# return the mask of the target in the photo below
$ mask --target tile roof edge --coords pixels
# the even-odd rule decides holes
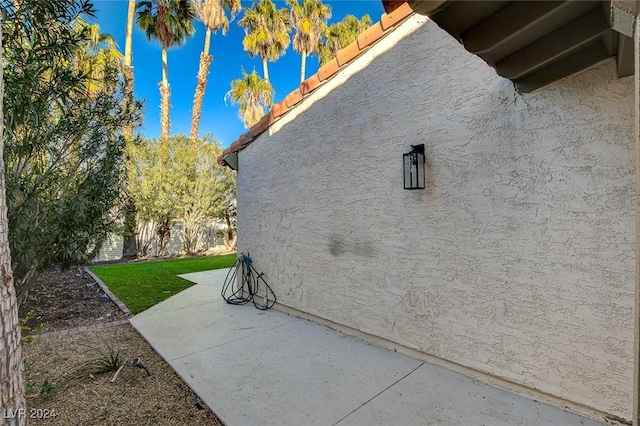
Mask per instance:
[[[385,11],[385,12],[389,13],[389,12],[394,10],[400,6],[406,1],[404,0],[382,0],[383,7]]]
[[[336,57],[318,69],[318,72],[305,80],[281,101],[273,106],[261,119],[243,134],[226,149],[222,153],[218,159],[218,163],[222,165],[225,157],[241,150],[252,142],[276,121],[293,109],[319,87],[332,78],[347,65],[360,56],[372,46],[397,27],[415,12],[408,1],[401,2],[395,1],[392,8],[387,8],[385,1],[383,0],[386,12],[382,14],[379,20],[360,34],[355,41],[337,52]]]

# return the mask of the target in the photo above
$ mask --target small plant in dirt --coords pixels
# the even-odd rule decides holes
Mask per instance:
[[[30,310],[24,317],[20,319],[21,333],[21,344],[33,343],[34,338],[33,336],[42,332],[46,326],[46,324],[42,323],[34,327],[27,325],[32,319],[36,317],[36,314],[34,310]]]
[[[98,355],[95,357],[83,362],[63,375],[61,382],[65,385],[73,381],[82,379],[94,376],[94,375],[117,371],[120,367],[125,365],[127,359],[122,354],[119,348],[110,343],[105,343],[103,347],[95,348]]]
[[[97,351],[98,355],[82,363],[61,376],[60,381],[60,386],[68,386],[72,381],[81,380],[87,378],[94,378],[95,375],[103,374],[111,372],[116,372],[110,382],[114,382],[121,370],[127,366],[137,367],[146,371],[147,375],[151,375],[149,368],[137,358],[130,360],[125,357],[120,349],[111,343],[105,342],[103,346],[96,348],[91,348]]]
[[[48,395],[55,394],[59,392],[59,388],[56,384],[45,379],[42,385],[40,386],[32,382],[26,383],[25,386],[25,391],[27,395],[36,396],[34,395],[37,391],[41,395]]]
[[[59,389],[57,385],[54,383],[47,380],[45,380],[40,388],[40,394],[43,395],[47,395],[54,394],[58,393]]]

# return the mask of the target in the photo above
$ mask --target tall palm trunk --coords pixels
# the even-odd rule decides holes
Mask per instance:
[[[21,371],[22,354],[20,344],[21,330],[18,318],[18,308],[12,272],[8,238],[8,226],[3,153],[3,119],[0,119],[0,126],[0,322],[1,326],[0,357],[0,407],[3,411],[3,415],[0,421],[3,425],[26,425],[26,416],[23,410],[26,408],[26,403]],[[4,89],[3,78],[2,33],[0,25],[0,118],[3,118],[2,101],[2,97]]]
[[[170,130],[170,98],[171,94],[168,79],[168,70],[167,47],[163,46],[162,51],[162,80],[160,84],[161,104],[161,140],[168,138]]]
[[[207,28],[205,35],[205,41],[203,51],[200,55],[200,62],[197,77],[197,84],[195,92],[191,128],[191,135],[190,135],[192,146],[195,153],[195,145],[199,132],[199,124],[201,116],[203,100],[206,89],[207,81],[207,77],[213,58],[209,53],[210,47],[211,30]]]
[[[132,63],[132,35],[136,1],[134,0],[129,0],[128,9],[126,32],[124,66],[125,64],[125,79],[126,83],[125,90],[125,100],[127,109],[131,109],[133,102],[133,83],[134,77]],[[125,129],[125,135],[128,140],[133,140],[133,124],[128,124]]]
[[[263,67],[263,75],[264,79],[268,81],[269,79],[268,66],[267,61],[265,58],[263,61],[262,59]]]
[[[300,81],[301,85],[304,80],[305,80],[306,62],[307,53],[304,50],[301,54],[301,64]]]
[[[132,63],[132,46],[133,28],[136,0],[129,0],[126,31],[124,64],[125,84],[125,106],[130,113],[133,106],[133,93],[134,75]],[[135,209],[135,205],[131,197],[127,197],[124,214],[125,214],[124,245],[123,250],[123,255],[133,255],[137,254],[137,249]],[[127,141],[127,157],[130,157],[130,151],[133,140],[133,123],[125,125],[124,134]]]

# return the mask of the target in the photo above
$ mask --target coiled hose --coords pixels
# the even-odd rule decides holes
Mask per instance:
[[[260,273],[254,268],[249,254],[245,255],[240,253],[235,263],[226,276],[222,289],[221,294],[223,298],[227,303],[237,305],[243,305],[252,302],[257,309],[266,310],[272,308],[276,302],[276,298],[275,294],[264,278],[264,273]],[[262,286],[264,291],[260,291]],[[262,299],[261,303],[257,299]]]

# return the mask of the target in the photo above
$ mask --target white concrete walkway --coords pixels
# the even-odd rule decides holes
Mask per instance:
[[[132,318],[130,322],[227,426],[264,425],[356,425],[360,426],[389,425],[409,426],[418,425],[601,425],[596,422],[476,381],[459,374],[361,341],[321,325],[276,311],[260,311],[251,306],[230,306],[221,299],[220,292],[227,269],[182,275],[198,284]]]

